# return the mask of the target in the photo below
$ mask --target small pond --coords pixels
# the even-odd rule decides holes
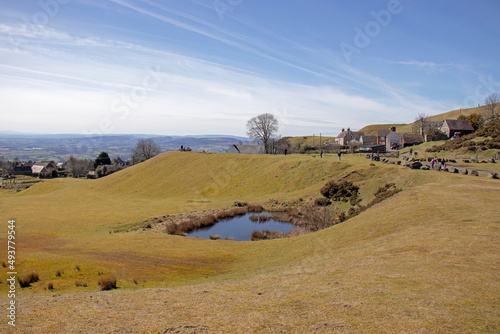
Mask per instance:
[[[283,233],[287,232],[295,228],[292,224],[280,222],[271,219],[265,222],[260,223],[251,221],[249,216],[256,215],[260,215],[262,214],[249,213],[247,214],[228,219],[222,220],[207,228],[199,229],[187,234],[188,237],[196,237],[205,239],[209,239],[209,236],[220,235],[221,239],[231,238],[237,241],[249,241],[253,231],[262,231],[267,229],[271,231],[276,230]],[[263,211],[262,215],[267,215]]]

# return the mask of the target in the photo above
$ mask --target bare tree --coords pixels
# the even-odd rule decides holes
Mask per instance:
[[[80,176],[85,176],[89,171],[93,169],[93,162],[89,160],[82,159],[78,159],[71,156],[68,161],[66,169],[72,174],[74,178],[76,178]]]
[[[352,153],[354,153],[358,150],[361,145],[361,143],[360,142],[356,140],[353,140],[349,142],[349,145],[348,143],[350,149]]]
[[[150,139],[140,139],[137,143],[135,148],[133,149],[132,156],[132,163],[135,164],[145,161],[161,153],[161,150],[158,144],[154,140]]]
[[[267,153],[270,153],[270,144],[273,138],[277,135],[278,127],[278,121],[273,115],[269,113],[265,113],[252,118],[247,122],[247,135],[252,138],[254,138],[262,142],[265,146]]]
[[[419,113],[415,119],[414,126],[414,131],[423,135],[425,130],[428,126],[428,124],[427,117],[429,116],[424,113]]]
[[[492,121],[498,119],[500,115],[500,109],[499,111],[500,101],[500,95],[496,93],[491,93],[485,100],[485,112],[484,118],[488,121]]]

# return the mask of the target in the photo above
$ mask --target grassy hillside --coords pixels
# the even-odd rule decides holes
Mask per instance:
[[[484,106],[480,106],[480,107],[460,109],[455,110],[451,111],[428,117],[427,120],[432,122],[443,121],[447,119],[457,119],[461,115],[467,116],[471,114],[476,113],[482,114],[484,110]],[[382,129],[389,129],[394,125],[397,129],[398,133],[413,133],[413,127],[412,122],[408,124],[378,124],[368,125],[359,130],[363,132],[367,135],[377,135],[377,130]]]
[[[292,148],[301,147],[307,147],[305,146],[314,147],[319,147],[320,141],[320,136],[297,136],[295,137],[284,137],[290,144]],[[321,142],[322,144],[329,143],[334,143],[336,137],[328,137],[322,136],[321,138]]]
[[[20,309],[17,322],[26,331],[35,328],[44,332],[87,332],[99,327],[102,332],[240,332],[386,333],[403,332],[499,332],[500,315],[496,307],[500,295],[498,207],[500,184],[497,180],[428,171],[413,171],[400,166],[380,164],[373,166],[363,157],[347,155],[339,163],[333,155],[321,159],[310,156],[258,156],[172,152],[99,180],[49,180],[18,193],[0,193],[0,214],[3,220],[17,219],[18,272],[22,274],[35,270],[39,272],[41,281],[19,292]],[[331,178],[348,179],[360,185],[363,199],[368,202],[377,187],[392,181],[405,190],[392,198],[341,224],[322,231],[294,238],[257,242],[212,241],[173,236],[140,230],[126,233],[112,233],[114,228],[163,214],[209,208],[223,208],[237,200],[266,203],[269,199],[309,201],[318,196],[319,189]],[[120,289],[110,292],[98,292],[97,279],[106,274],[116,275]],[[75,287],[75,281],[88,281],[88,287]],[[44,290],[49,282],[54,283],[55,291]],[[7,244],[4,233],[0,242]],[[0,259],[7,259],[4,249]]]

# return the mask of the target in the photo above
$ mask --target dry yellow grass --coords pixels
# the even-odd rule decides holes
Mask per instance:
[[[428,171],[412,171],[404,167],[383,165],[370,166],[367,159],[348,155],[341,164],[332,157],[321,159],[301,156],[263,157],[172,153],[98,181],[56,180],[39,185],[20,195],[1,195],[0,215],[17,218],[21,246],[20,269],[38,270],[42,282],[20,292],[18,322],[21,331],[69,333],[99,331],[108,333],[177,331],[181,333],[271,333],[282,332],[305,333],[398,333],[402,332],[445,333],[500,332],[500,315],[497,307],[500,295],[499,216],[500,183],[496,180]],[[112,227],[167,212],[189,210],[192,206],[221,207],[235,200],[251,200],[313,198],[321,186],[331,177],[345,177],[360,184],[366,201],[380,183],[395,182],[406,190],[348,221],[323,231],[294,238],[259,242],[210,241],[164,235],[145,231],[109,234]],[[97,271],[117,276],[119,290],[98,292]],[[231,164],[233,171],[228,181],[215,180]],[[43,285],[50,280],[54,285],[54,292],[44,292]],[[87,288],[75,287],[76,279],[90,281]],[[65,271],[61,278],[55,277],[58,269]],[[144,176],[144,171],[156,170],[151,176]],[[2,296],[2,306],[8,300]]]

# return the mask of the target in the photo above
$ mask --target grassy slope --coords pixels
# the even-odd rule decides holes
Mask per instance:
[[[19,319],[23,326],[58,332],[86,331],[99,326],[102,331],[109,332],[133,328],[138,331],[158,331],[184,324],[203,327],[216,332],[276,332],[281,330],[297,332],[416,332],[499,332],[499,316],[496,309],[500,288],[497,272],[499,265],[498,203],[500,188],[498,181],[434,172],[414,171],[398,166],[378,165],[372,168],[365,159],[345,155],[347,162],[337,163],[332,156],[322,160],[301,156],[273,157],[170,153],[98,181],[58,180],[46,182],[18,195],[1,194],[1,217],[16,217],[19,226],[20,270],[36,269],[41,273],[42,283],[22,292]],[[228,205],[235,200],[263,201],[272,197],[286,199],[313,197],[328,178],[344,175],[361,184],[365,194],[371,194],[378,184],[391,180],[404,187],[405,191],[345,223],[317,233],[291,239],[262,242],[236,242],[200,240],[142,232],[108,234],[111,227],[162,213]],[[119,286],[133,288],[132,278],[140,280],[136,287],[178,287],[167,289],[120,290],[111,292],[96,292],[97,270],[118,275]],[[72,291],[75,279],[90,280],[89,288],[78,288],[86,292],[57,295],[40,293],[46,281],[53,281],[57,291]],[[55,278],[57,268],[66,271],[62,278]],[[71,271],[77,263],[83,269],[77,273]]]
[[[300,143],[301,147],[307,146],[306,145],[310,147],[319,147],[320,142],[320,138],[317,134],[316,136],[303,136],[289,137],[285,137],[289,142],[292,148],[293,147],[297,147]],[[334,143],[336,138],[337,137],[330,137],[322,136],[321,138],[321,142],[322,144],[327,143]]]
[[[484,110],[484,106],[479,107],[462,109],[459,109],[428,117],[428,121],[443,121],[446,119],[457,119],[461,115],[467,116],[473,113],[477,113],[482,114]],[[393,126],[396,126],[398,133],[413,133],[413,128],[412,124],[374,124],[366,126],[359,130],[363,132],[367,135],[377,135],[377,130],[382,129],[389,129]]]

